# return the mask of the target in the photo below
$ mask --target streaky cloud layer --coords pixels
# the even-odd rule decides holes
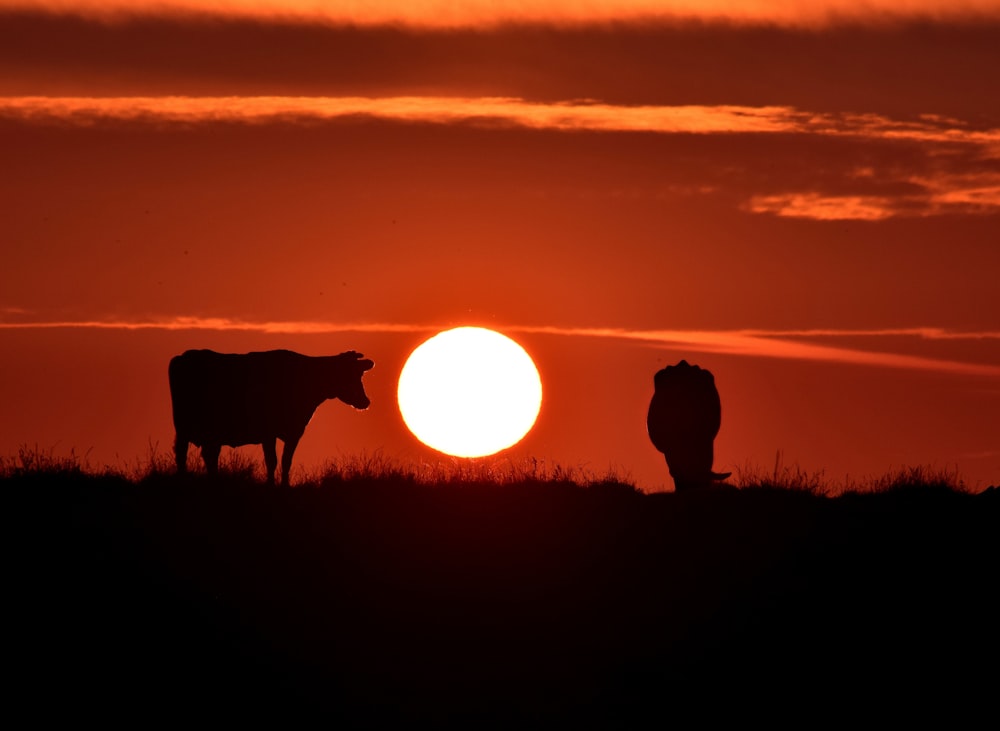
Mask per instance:
[[[670,348],[681,346],[691,351],[743,356],[824,362],[1000,378],[1000,366],[861,349],[822,345],[794,340],[798,337],[828,338],[853,337],[909,337],[933,340],[1000,340],[1000,332],[988,331],[966,332],[923,327],[867,330],[849,329],[770,330],[760,329],[718,330],[646,330],[625,328],[491,325],[495,330],[557,336],[622,340]],[[434,332],[446,327],[433,324],[369,322],[342,323],[315,321],[253,321],[215,317],[180,316],[153,320],[126,320],[36,321],[0,322],[0,330],[61,329],[148,330],[180,331],[191,330],[238,331],[272,334],[318,335],[347,332],[370,333],[411,333]],[[26,317],[31,314],[18,309],[18,314]]]
[[[152,97],[0,97],[0,116],[32,120],[59,120],[86,125],[105,119],[160,121],[166,123],[252,122],[298,122],[361,116],[413,122],[446,123],[493,122],[538,129],[610,131],[641,131],[671,133],[791,132],[815,117],[784,107],[611,105],[588,100],[547,103],[537,103],[506,97],[444,97],[422,96],[381,97],[314,97],[258,96],[211,97],[172,96]]]
[[[541,2],[484,0],[467,0],[458,4],[450,0],[342,0],[333,4],[311,0],[215,0],[209,4],[199,0],[162,0],[146,5],[127,0],[0,0],[0,8],[74,14],[111,20],[156,15],[196,15],[249,18],[261,20],[370,25],[387,24],[433,27],[468,27],[518,23],[572,24],[618,22],[683,21],[687,20],[806,26],[821,26],[849,22],[889,22],[908,19],[963,20],[1000,16],[1000,9],[994,0],[871,0],[861,3],[851,0],[815,0],[811,2],[790,2],[786,0],[747,0],[737,3],[725,0],[545,0]]]
[[[847,114],[815,113],[786,106],[704,105],[616,105],[588,99],[543,103],[508,97],[409,96],[386,97],[256,96],[172,96],[106,97],[0,96],[0,116],[28,120],[58,120],[86,125],[105,119],[178,123],[307,121],[361,116],[403,121],[442,123],[496,122],[536,129],[709,134],[732,133],[784,133],[866,137],[889,140],[979,146],[988,154],[1000,156],[1000,128],[975,129],[960,121],[928,115],[916,120],[901,121],[875,114]]]
[[[25,320],[14,322],[0,322],[0,330],[37,329],[78,329],[182,331],[195,330],[256,332],[266,334],[326,334],[342,332],[399,333],[420,332],[434,330],[435,326],[388,323],[341,323],[310,321],[251,321],[232,318],[185,316],[145,320],[128,320],[122,319],[39,321]],[[19,308],[3,308],[7,314],[30,317],[29,311]]]
[[[921,170],[892,169],[886,179],[905,184],[906,192],[861,195],[797,189],[748,196],[741,208],[750,213],[826,221],[835,220],[877,221],[902,216],[927,216],[951,214],[990,215],[1000,212],[1000,128],[975,126],[960,120],[928,114],[904,121],[873,113],[817,113],[786,106],[692,105],[615,105],[589,99],[542,103],[507,97],[409,96],[374,97],[284,96],[204,96],[78,97],[33,96],[29,97],[0,97],[0,117],[28,122],[92,126],[111,121],[170,126],[222,123],[247,124],[312,124],[337,120],[380,119],[395,122],[575,132],[720,135],[797,135],[911,146],[934,160]],[[962,159],[963,170],[949,169],[948,159]]]
[[[876,336],[911,334],[924,337],[927,332],[940,332],[933,329],[916,328],[911,330],[837,331],[832,330],[816,331],[721,330],[715,331],[657,330],[638,330],[611,328],[582,328],[527,327],[510,329],[543,334],[596,337],[637,341],[667,347],[683,346],[693,351],[734,355],[827,362],[992,377],[1000,377],[1000,366],[876,351],[871,351],[813,344],[783,338],[808,335],[814,337],[824,335],[832,337],[862,334]],[[999,333],[956,333],[950,333],[952,339],[967,338],[972,339],[997,338]]]
[[[854,220],[877,221],[892,217],[894,213],[892,199],[885,196],[831,196],[813,192],[793,192],[783,194],[760,196],[752,196],[745,206],[746,210],[755,213],[768,213],[783,217],[819,220]]]

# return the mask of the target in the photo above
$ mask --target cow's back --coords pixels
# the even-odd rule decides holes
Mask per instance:
[[[232,445],[259,443],[278,434],[283,424],[282,387],[294,374],[297,354],[285,351],[238,354],[219,353],[209,350],[190,350],[171,359],[168,371],[175,429],[195,444],[213,443]]]

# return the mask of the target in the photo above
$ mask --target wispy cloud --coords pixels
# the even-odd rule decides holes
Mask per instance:
[[[70,320],[36,321],[28,320],[0,322],[0,330],[55,329],[86,329],[135,331],[140,330],[182,331],[195,330],[250,332],[266,334],[326,334],[342,332],[398,333],[431,331],[436,328],[431,325],[418,325],[391,323],[341,323],[314,321],[250,321],[233,318],[178,316],[170,318],[143,320],[111,319],[103,320]],[[9,307],[8,312],[29,316],[27,311]]]
[[[919,165],[880,171],[844,168],[839,181],[852,184],[878,181],[883,192],[855,192],[793,189],[749,195],[742,208],[752,213],[818,220],[876,221],[899,216],[925,216],[955,213],[978,215],[1000,213],[1000,128],[977,128],[960,120],[933,115],[903,121],[876,114],[813,113],[786,106],[682,105],[620,105],[584,100],[542,103],[507,97],[398,96],[394,97],[314,97],[271,96],[33,97],[0,97],[0,117],[34,122],[91,126],[114,120],[155,125],[196,125],[223,122],[249,124],[304,124],[370,118],[399,122],[578,132],[719,135],[797,135],[804,138],[851,139],[866,143],[909,144]]]
[[[819,220],[852,220],[877,221],[904,215],[930,216],[953,213],[966,214],[994,214],[1000,211],[1000,173],[989,172],[960,174],[939,172],[934,175],[910,176],[906,182],[912,183],[917,193],[876,196],[866,195],[830,194],[814,191],[751,196],[743,206],[748,212],[772,214],[783,217]]]
[[[980,210],[984,212],[994,212],[1000,209],[1000,172],[957,174],[946,173],[932,177],[916,177],[911,180],[928,190],[928,204],[936,212],[946,213],[952,211],[962,212]]]
[[[559,335],[596,337],[638,341],[671,348],[681,346],[693,351],[748,356],[826,362],[993,377],[1000,377],[1000,366],[823,345],[786,339],[795,336],[824,336],[907,334],[934,332],[924,329],[885,331],[842,331],[822,330],[808,331],[727,330],[711,331],[658,330],[639,330],[608,328],[567,328],[547,327],[515,328],[511,330]],[[997,333],[951,333],[952,339],[996,337]]]
[[[826,195],[817,192],[792,192],[784,194],[752,196],[745,205],[745,209],[754,213],[766,213],[784,217],[820,220],[855,220],[876,221],[886,219],[896,215],[895,199],[883,196]]]
[[[383,97],[272,96],[175,96],[96,97],[21,96],[0,98],[0,116],[30,120],[56,120],[86,125],[102,120],[155,121],[178,123],[309,121],[363,116],[403,121],[452,124],[480,121],[491,124],[502,123],[535,129],[712,134],[731,133],[775,134],[783,133],[874,138],[878,139],[975,146],[988,155],[1000,155],[1000,129],[974,129],[960,121],[928,115],[918,120],[895,120],[883,115],[816,113],[785,106],[705,105],[620,105],[591,100],[533,102],[511,97],[407,96]]]
[[[1000,340],[1000,331],[950,331],[939,328],[766,330],[762,329],[716,330],[668,330],[508,325],[497,327],[505,332],[629,341],[668,348],[683,348],[690,351],[733,355],[847,364],[1000,378],[1000,366],[804,342],[795,338],[820,338],[869,337],[873,338],[904,337],[931,340]],[[250,321],[227,318],[207,318],[184,316],[147,320],[39,321],[0,322],[0,330],[55,329],[153,330],[174,331],[199,330],[250,332],[265,334],[317,335],[348,332],[363,333],[432,333],[453,325],[421,323],[345,323],[314,321]]]
[[[362,25],[389,24],[434,27],[485,26],[516,22],[567,24],[604,22],[692,20],[818,26],[847,22],[888,22],[907,19],[956,20],[997,17],[1000,12],[994,0],[870,0],[860,3],[855,0],[814,0],[810,2],[788,2],[781,0],[744,0],[738,4],[727,0],[544,0],[535,3],[528,0],[468,0],[458,3],[448,0],[342,0],[333,4],[309,0],[187,0],[161,0],[148,4],[125,0],[0,0],[0,8],[32,9],[110,19],[154,15],[201,15]]]
[[[203,97],[178,96],[146,97],[37,97],[0,97],[0,116],[30,120],[50,120],[87,125],[103,120],[147,121],[168,123],[257,122],[303,122],[355,117],[372,117],[406,122],[503,124],[536,129],[678,133],[773,133],[802,131],[814,125],[815,117],[788,107],[612,105],[589,100],[542,103],[502,97],[445,97],[423,96],[379,97],[307,97],[267,96]]]
[[[775,329],[765,330],[745,329],[738,331],[744,335],[766,337],[829,337],[833,338],[854,337],[909,337],[924,340],[1000,340],[1000,331],[954,331],[936,327],[916,327],[914,328],[842,329],[819,328],[815,329],[791,329],[785,330]]]

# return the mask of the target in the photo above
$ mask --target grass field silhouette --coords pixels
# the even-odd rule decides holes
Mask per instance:
[[[988,708],[995,691],[999,604],[995,596],[1000,498],[995,487],[973,495],[954,476],[917,467],[830,495],[819,478],[788,469],[747,478],[728,489],[646,494],[613,472],[599,477],[556,466],[486,464],[415,469],[369,455],[318,470],[289,489],[263,485],[254,463],[232,455],[218,475],[175,475],[157,455],[129,470],[88,470],[83,461],[24,450],[0,463],[8,542],[6,562],[8,698],[42,718],[60,716],[149,720],[209,713],[219,719],[314,718],[355,727],[391,724],[481,727],[670,724],[681,720],[867,718],[893,722],[939,717],[958,724]]]

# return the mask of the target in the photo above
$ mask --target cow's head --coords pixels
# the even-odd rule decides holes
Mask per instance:
[[[363,373],[374,367],[374,362],[369,359],[364,359],[363,355],[354,351],[350,351],[339,356],[342,365],[334,384],[335,391],[329,398],[337,398],[359,410],[367,409],[370,405],[370,400],[365,392],[362,380]]]

